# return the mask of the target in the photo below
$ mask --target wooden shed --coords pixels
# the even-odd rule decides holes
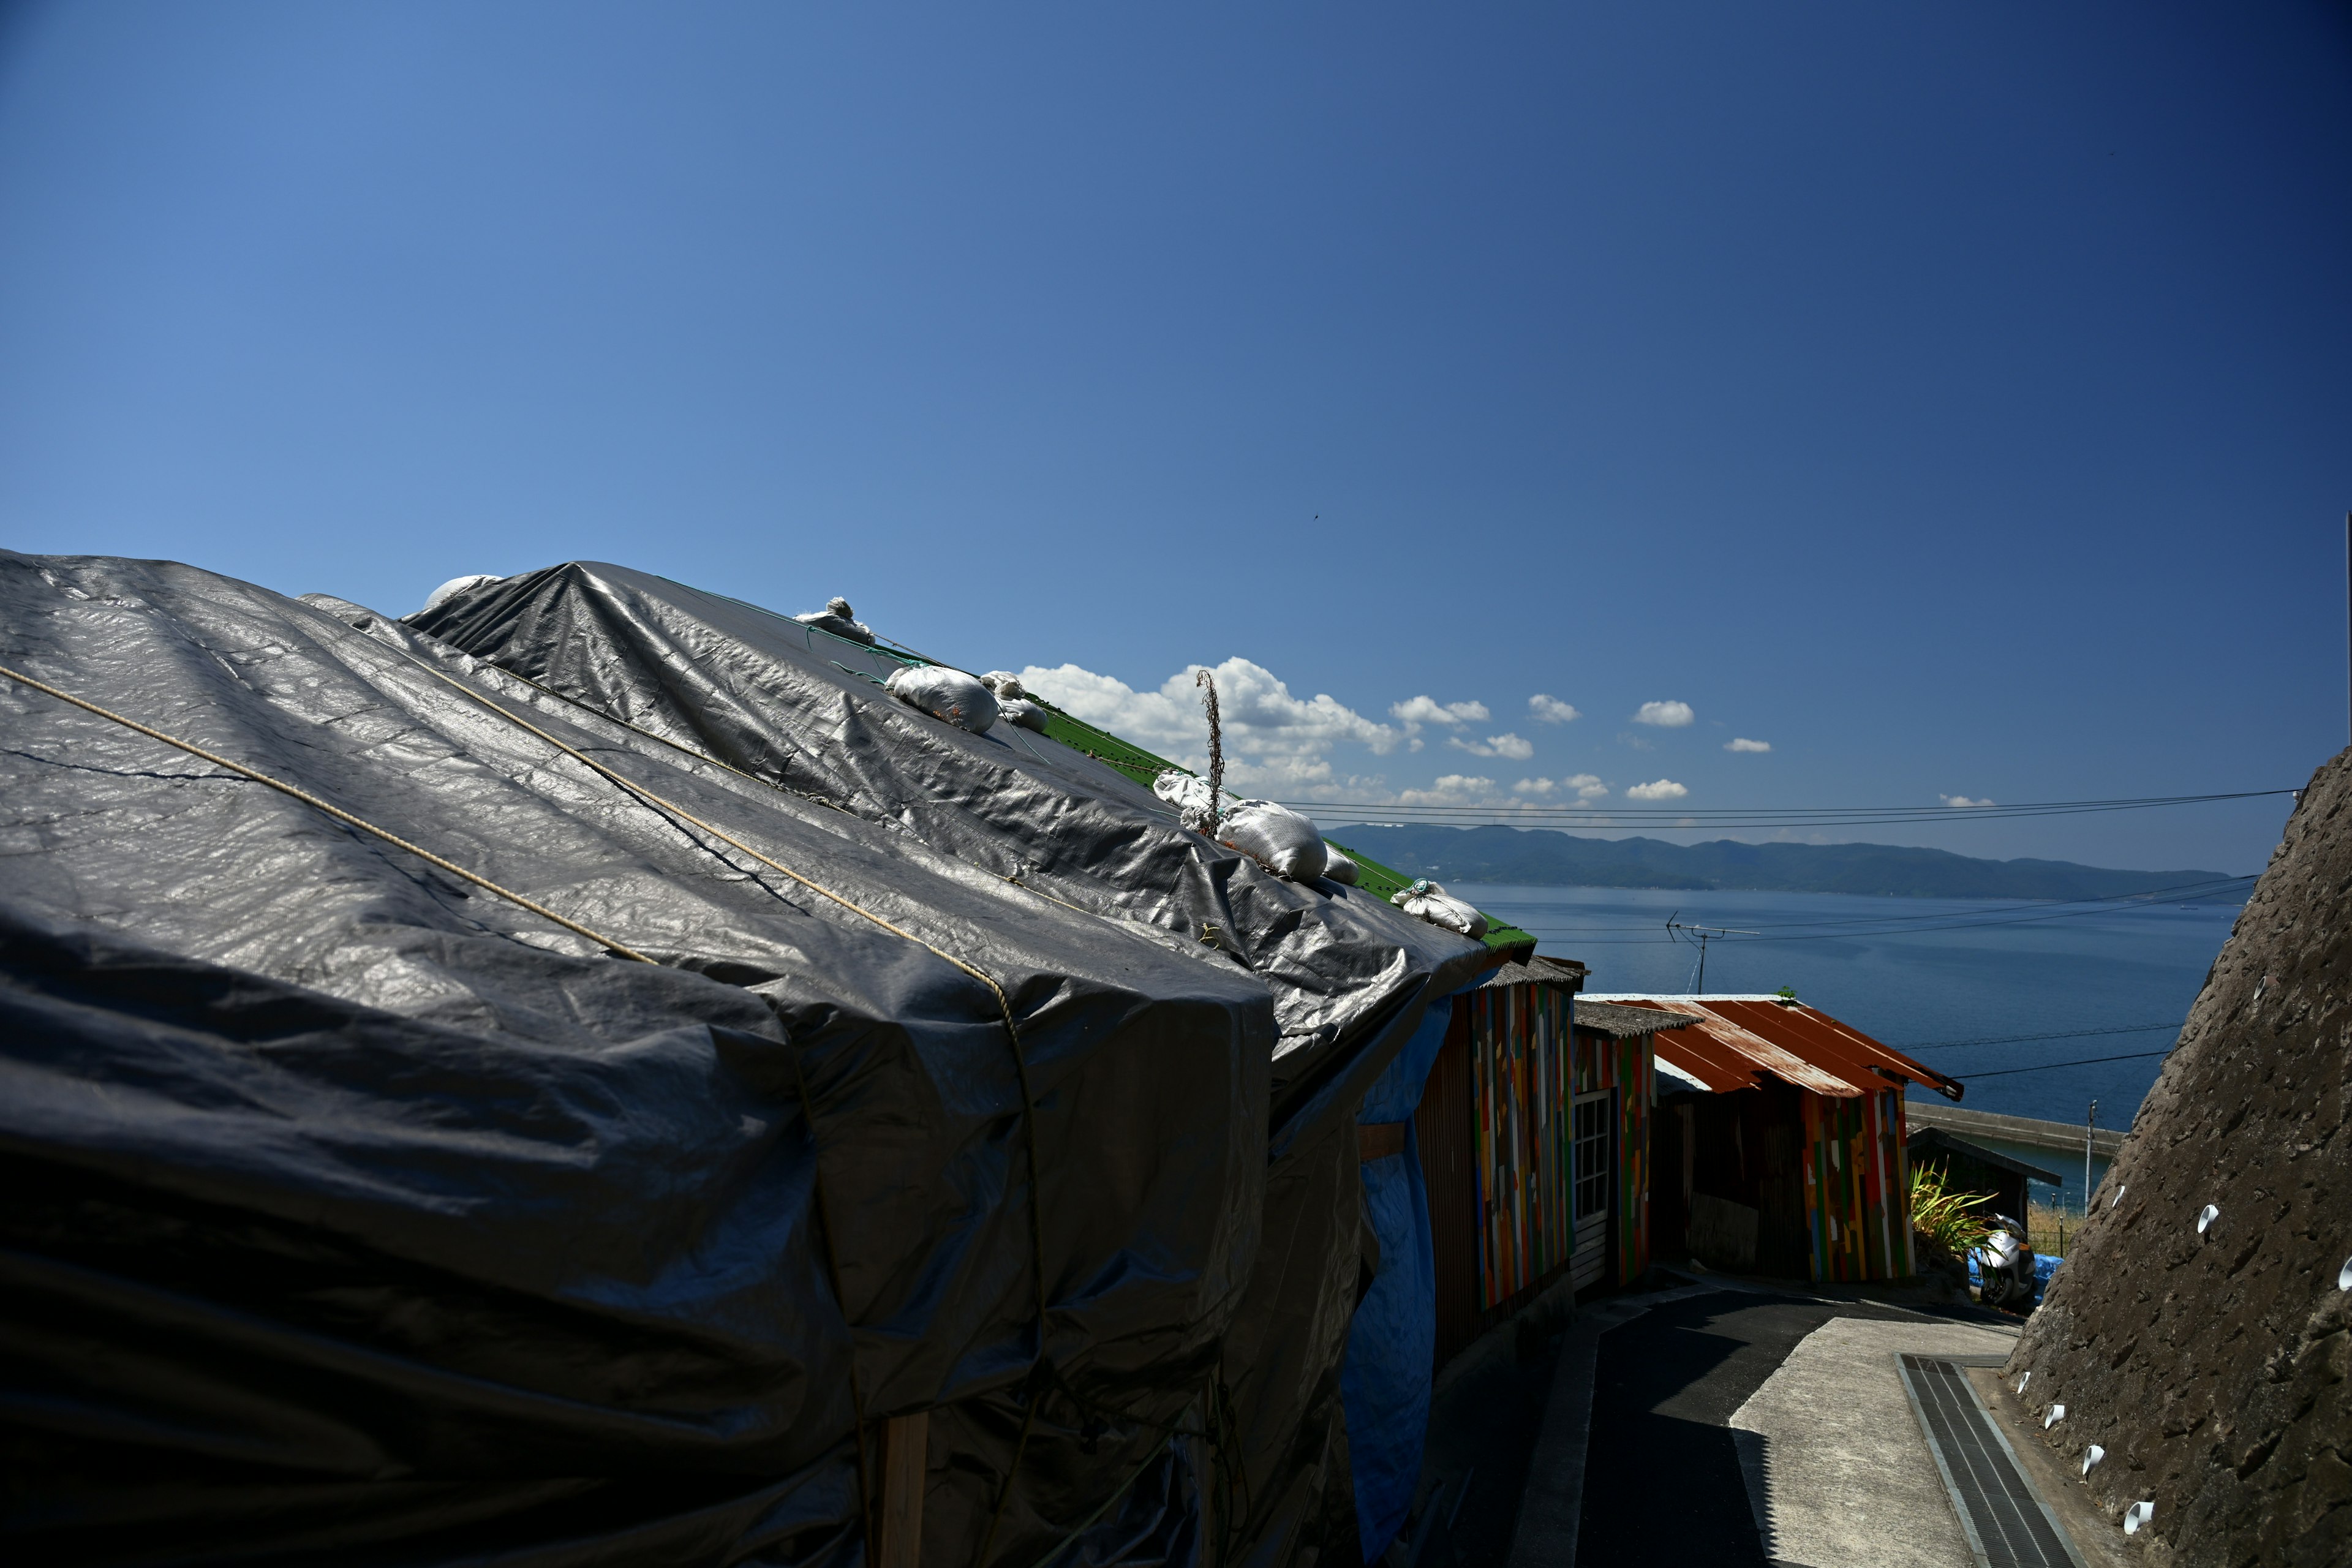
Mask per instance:
[[[2004,1215],[2023,1223],[2028,1216],[2029,1182],[2037,1181],[2052,1186],[2063,1185],[2060,1176],[1938,1128],[1924,1127],[1908,1132],[1906,1147],[1912,1167],[1931,1166],[1940,1170],[1950,1190],[1988,1194],[1982,1202],[1971,1206],[1988,1215]]]
[[[1654,1122],[1653,1233],[1661,1257],[1688,1257],[1730,1271],[1825,1281],[1896,1279],[1916,1271],[1911,1244],[1904,1089],[1915,1081],[1957,1100],[1960,1084],[1819,1011],[1780,995],[1598,997],[1630,1007],[1673,1010],[1695,1020],[1654,1036],[1659,1105]]]
[[[1577,998],[1585,966],[1539,955],[1524,963],[1505,963],[1480,985],[1455,997],[1446,1038],[1413,1120],[1429,1200],[1434,1254],[1437,1365],[1564,1275],[1577,1290],[1629,1283],[1648,1268],[1653,1035],[1665,1020],[1628,1008],[1593,1007]]]

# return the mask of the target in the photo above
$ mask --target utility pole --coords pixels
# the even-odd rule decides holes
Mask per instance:
[[[2347,627],[2347,720],[2352,721],[2352,511],[2347,511],[2346,522],[2346,541]]]

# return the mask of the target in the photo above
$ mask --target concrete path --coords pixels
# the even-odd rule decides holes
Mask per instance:
[[[2016,1330],[1977,1326],[1948,1315],[1728,1282],[1596,1303],[1563,1346],[1507,1559],[1510,1568],[1717,1568],[1802,1563],[1809,1568],[1868,1568],[1951,1561],[1934,1553],[1961,1537],[1894,1368],[1895,1347],[1955,1353],[2005,1353]],[[1853,1483],[1869,1498],[1906,1498],[1900,1509],[1834,1509]],[[1923,1554],[1902,1521],[1929,1504],[1934,1504]]]
[[[1711,1292],[1696,1285],[1649,1294],[1606,1299],[1586,1310],[1568,1334],[1557,1365],[1538,1443],[1531,1458],[1510,1540],[1509,1568],[1573,1568],[1580,1525],[1592,1397],[1601,1336],[1663,1305]]]
[[[1771,1562],[1811,1568],[1971,1568],[1973,1560],[1896,1371],[1895,1357],[1900,1352],[2007,1355],[2016,1332],[1955,1323],[1870,1321],[1839,1316],[1807,1335],[1728,1419],[1765,1554]]]

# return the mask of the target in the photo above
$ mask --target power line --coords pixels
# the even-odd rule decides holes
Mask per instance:
[[[1359,818],[1355,826],[1495,826],[1517,824],[1556,828],[1571,826],[1699,830],[1763,827],[1814,827],[1838,826],[1876,826],[2053,816],[2147,809],[2294,795],[2292,788],[2180,796],[2021,804],[2010,806],[1929,807],[1798,807],[1703,808],[1515,805],[1487,805],[1344,802],[1292,801],[1279,804],[1326,821],[1343,815]]]
[[[1856,917],[1845,921],[1790,922],[1766,930],[1793,929],[1813,932],[1809,935],[1770,935],[1760,932],[1747,932],[1749,941],[1776,942],[1842,939],[1953,930],[1982,929],[2074,918],[2124,909],[2151,907],[2191,889],[2211,889],[2256,879],[2251,876],[2176,886],[2172,889],[2046,904],[2026,904],[1979,910],[1948,910],[1916,916]],[[1645,927],[1561,927],[1521,926],[1534,934],[1572,935],[1590,930],[1639,931]],[[2004,914],[2031,908],[2047,911],[2013,919],[1983,919],[1977,916]],[[1814,929],[1828,924],[1867,926],[1864,931]]]
[[[2007,1076],[2084,1065],[2091,1065],[2133,1059],[2165,1057],[2170,1055],[2169,1049],[2046,1064],[1958,1075],[1965,1082],[1971,1082],[1986,1077]]]
[[[2178,1021],[2141,1026],[2116,1026],[2011,1037],[2000,1037],[1920,1043],[1895,1047],[1907,1052],[1930,1049],[1944,1049],[2001,1044],[2018,1043],[2164,1030],[2177,1030],[2182,1026]]]
[[[2046,910],[2075,906],[2126,906],[2137,903],[2168,902],[2182,896],[2202,899],[2224,888],[2257,880],[2253,875],[2215,879],[2143,890],[2072,900],[2044,900],[1966,910],[1941,910],[1916,915],[1851,916],[1816,921],[1765,922],[1764,931],[1957,920],[2032,910]],[[1654,922],[1628,926],[1522,927],[1532,931],[1645,931],[1656,929]]]
[[[1968,910],[1948,910],[1913,916],[1855,916],[1832,920],[1767,923],[1767,930],[1885,923],[2009,913],[2030,910],[2073,906],[2126,906],[2140,903],[2169,902],[2178,898],[2203,899],[2226,888],[2257,880],[2253,874],[2219,878],[2155,889],[2069,900],[2038,900]]]
[[[2295,794],[2292,788],[2217,793],[2158,797],[2099,797],[2072,801],[2020,802],[2005,805],[1779,806],[1721,808],[1671,806],[1607,806],[1510,803],[1499,805],[1435,803],[1298,801],[1280,803],[1298,809],[1452,812],[1505,812],[1517,816],[1566,815],[1570,816],[1690,816],[1811,815],[1935,816],[1986,817],[2016,812],[2079,809],[2128,809]]]
[[[2120,911],[2098,908],[2065,910],[2044,915],[2008,920],[1958,921],[1945,924],[1915,924],[1905,926],[1887,926],[1854,931],[1832,931],[1788,935],[1759,935],[1726,940],[1738,945],[1799,942],[1811,941],[1850,941],[1866,938],[1932,933],[1939,931],[1996,929]],[[1584,946],[1664,944],[1664,939],[1605,938],[1582,942]],[[1533,935],[1575,936],[1580,928],[1519,927]]]
[[[1301,814],[1343,829],[1348,826],[1396,827],[1428,825],[1464,827],[1499,826],[1561,831],[1577,828],[1651,833],[1669,831],[1707,832],[1772,828],[1802,829],[1850,826],[1880,828],[1954,822],[2008,821],[2104,814],[2198,802],[2159,802],[2142,806],[2090,806],[2010,812],[1928,813],[1864,816],[1728,814],[1703,816],[1690,811],[1653,817],[1635,817],[1629,812],[1543,814],[1504,807],[1446,809],[1386,806],[1361,806],[1334,810],[1309,802],[1284,803]],[[2257,799],[2252,795],[2211,798],[2221,800]],[[2263,795],[2292,792],[2259,792]]]

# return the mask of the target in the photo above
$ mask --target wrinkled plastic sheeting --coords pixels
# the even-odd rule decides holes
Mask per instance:
[[[661,962],[632,963],[291,798],[5,679],[0,830],[11,864],[0,907],[0,1117],[11,1496],[0,1522],[11,1562],[245,1561],[270,1553],[374,1563],[848,1564],[862,1553],[850,1369],[868,1418],[930,1407],[956,1458],[929,1479],[929,1538],[971,1550],[1010,1460],[1025,1401],[1037,1412],[996,1555],[1011,1563],[1042,1554],[1150,1461],[1159,1464],[1079,1543],[1088,1561],[1120,1562],[1115,1541],[1179,1542],[1198,1503],[1166,1433],[1198,1399],[1250,1283],[1262,1222],[1272,1009],[1257,980],[971,871],[903,833],[691,759],[345,605],[310,605],[184,566],[0,552],[0,662],[300,787]],[[1032,1082],[1041,1191],[1030,1191],[1013,1050],[993,994],[971,974],[617,789],[436,677],[485,694],[768,857],[988,972],[1010,998]],[[1039,1380],[1032,1215],[1043,1234],[1047,1380]]]
[[[764,610],[618,566],[574,562],[490,585],[407,624],[593,709],[866,822],[887,824],[992,881],[1003,879],[1155,935],[1198,963],[1254,977],[1271,995],[1279,1033],[1265,1116],[1269,1161],[1258,1258],[1225,1335],[1220,1367],[1242,1435],[1245,1514],[1220,1519],[1230,1561],[1275,1564],[1309,1548],[1345,1445],[1339,1378],[1359,1279],[1361,1193],[1353,1112],[1431,1005],[1490,963],[1486,949],[1339,883],[1293,884],[1181,827],[1171,805],[1082,751],[1003,725],[973,736],[911,713],[878,689],[901,661],[830,639]]]
[[[597,1541],[628,1562],[727,1562],[743,1539],[780,1532],[782,1562],[848,1562],[859,1532],[845,1376],[851,1339],[829,1300],[811,1234],[812,1149],[799,1108],[742,1068],[782,1047],[773,1014],[755,996],[667,969],[675,1026],[572,1050],[406,1016],[10,909],[0,910],[0,1120],[8,1142],[6,1209],[12,1502],[2,1527],[14,1563],[152,1561],[156,1552],[245,1560],[278,1551],[385,1552],[424,1563],[497,1545],[526,1563]],[[574,1005],[599,1005],[620,963],[571,960]]]
[[[926,720],[878,689],[905,664],[887,652],[849,646],[769,611],[625,567],[572,562],[488,584],[404,623],[600,712],[870,822],[886,823],[989,877],[1009,877],[1080,908],[1155,928],[1222,967],[1233,963],[1200,942],[1204,927],[1225,932],[1229,951],[1271,988],[1285,1045],[1276,1069],[1277,1134],[1324,1074],[1391,1005],[1434,976],[1453,989],[1491,959],[1475,942],[1406,916],[1374,896],[1339,885],[1294,885],[1180,828],[1171,806],[1108,765],[1058,742],[999,726],[975,736]]]

